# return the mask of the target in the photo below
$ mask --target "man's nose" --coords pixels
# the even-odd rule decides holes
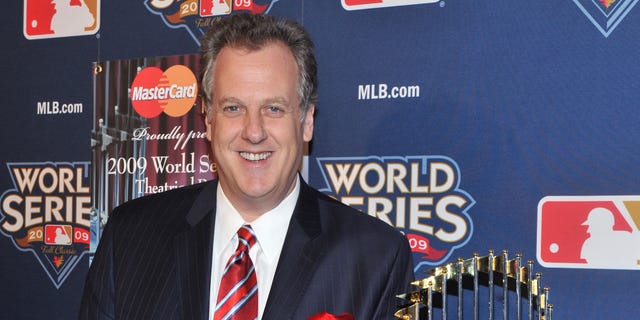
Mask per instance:
[[[254,144],[259,143],[265,139],[266,139],[266,131],[264,125],[264,120],[260,112],[247,112],[244,119],[243,138],[244,138]]]

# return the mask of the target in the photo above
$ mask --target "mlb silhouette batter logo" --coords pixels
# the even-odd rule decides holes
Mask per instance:
[[[622,269],[635,270],[640,269],[640,196],[576,196],[574,197],[546,197],[541,200],[538,206],[537,251],[538,262],[545,267],[609,269]]]
[[[99,29],[99,16],[100,0],[24,0],[24,11],[23,30],[24,36],[28,39],[39,39],[88,35],[95,34]]]
[[[203,17],[212,16],[225,15],[231,13],[231,9],[230,0],[200,0],[200,16]]]
[[[73,244],[71,234],[72,236],[72,226],[68,225],[49,224],[45,226],[45,236],[44,243],[50,245],[69,245]]]

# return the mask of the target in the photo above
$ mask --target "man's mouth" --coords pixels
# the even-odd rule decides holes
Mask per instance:
[[[256,161],[263,160],[267,158],[271,155],[271,152],[254,153],[246,152],[240,152],[240,155],[243,159],[251,161]]]

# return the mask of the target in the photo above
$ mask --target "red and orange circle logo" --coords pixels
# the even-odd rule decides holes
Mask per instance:
[[[163,112],[169,116],[174,117],[179,117],[184,115],[194,106],[198,92],[197,84],[195,76],[191,70],[187,67],[182,65],[174,65],[163,72],[160,68],[154,67],[148,67],[140,71],[133,81],[130,93],[132,105],[137,113],[143,117],[148,118],[155,118]]]

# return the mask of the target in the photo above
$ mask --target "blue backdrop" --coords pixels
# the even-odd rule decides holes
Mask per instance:
[[[636,0],[492,1],[445,0],[441,1],[291,0],[231,1],[236,7],[290,17],[306,26],[315,40],[320,71],[320,94],[314,139],[308,156],[308,179],[310,184],[398,227],[412,237],[418,278],[428,269],[475,253],[506,249],[533,261],[550,290],[556,319],[629,319],[639,313],[640,241],[632,241],[609,263],[597,265],[580,255],[580,247],[591,232],[583,223],[593,207],[609,207],[616,220],[613,230],[639,239],[640,152],[639,65],[640,8]],[[96,62],[198,53],[198,40],[209,20],[197,13],[200,1],[178,1],[161,10],[159,4],[174,1],[84,1],[97,22],[72,36],[36,27],[47,21],[46,14],[26,10],[49,5],[50,1],[7,2],[1,34],[5,55],[1,67],[4,108],[0,161],[0,192],[2,196],[0,230],[0,297],[6,319],[74,318],[90,258],[81,232],[74,236],[74,251],[51,252],[47,222],[63,221],[82,231],[89,207],[85,200],[91,154],[94,94],[94,67]],[[47,200],[57,196],[71,213],[47,214]],[[33,189],[24,184],[24,178],[38,168],[50,170]],[[177,18],[180,4],[195,11]],[[47,189],[66,176],[72,183]],[[621,267],[615,259],[637,261]]]

